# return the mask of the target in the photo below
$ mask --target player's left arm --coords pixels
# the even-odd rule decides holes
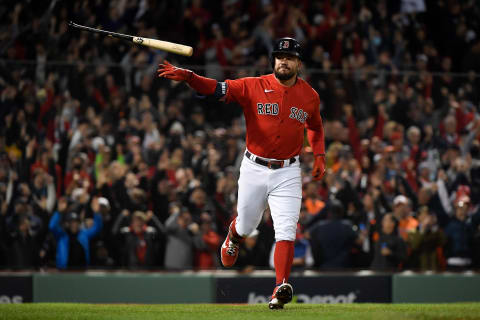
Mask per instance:
[[[313,151],[315,158],[312,174],[314,180],[321,180],[325,173],[325,146],[324,131],[322,119],[320,113],[320,99],[316,100],[314,103],[315,105],[313,114],[307,118],[306,124],[307,134],[307,138]]]

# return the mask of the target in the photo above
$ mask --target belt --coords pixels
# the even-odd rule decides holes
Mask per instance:
[[[254,155],[248,151],[245,152],[246,157],[258,164],[265,166],[271,169],[277,169],[282,168],[285,166],[285,162],[288,161],[288,165],[290,165],[296,162],[296,159],[297,158],[293,157],[287,160],[270,160],[262,159]]]

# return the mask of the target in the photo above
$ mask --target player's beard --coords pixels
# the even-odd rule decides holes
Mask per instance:
[[[280,80],[283,81],[285,81],[291,79],[291,78],[296,76],[297,74],[296,70],[294,70],[290,68],[287,69],[287,71],[281,72],[278,70],[281,68],[276,68],[274,71],[275,77]]]

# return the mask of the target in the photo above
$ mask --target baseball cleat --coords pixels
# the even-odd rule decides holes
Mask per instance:
[[[222,245],[221,250],[221,261],[223,266],[229,268],[227,267],[232,267],[235,263],[238,257],[239,249],[239,243],[232,242],[230,239],[231,235],[231,225],[230,224],[229,231],[225,240]],[[232,223],[236,221],[234,220]]]
[[[269,303],[269,309],[283,309],[284,304],[288,303],[292,300],[293,296],[293,288],[290,284],[286,283],[282,283],[281,285],[276,286],[272,295],[271,299]]]

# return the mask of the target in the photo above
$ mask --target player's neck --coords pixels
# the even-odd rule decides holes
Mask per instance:
[[[293,86],[296,83],[297,79],[297,75],[294,76],[286,80],[282,80],[278,79],[275,75],[275,78],[282,86],[289,87]]]

